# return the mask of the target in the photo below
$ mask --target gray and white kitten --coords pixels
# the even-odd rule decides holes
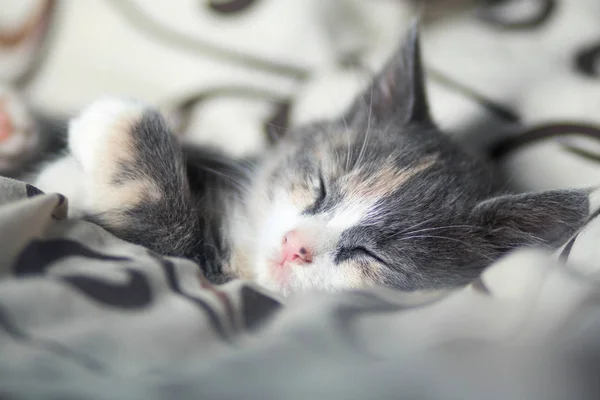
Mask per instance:
[[[260,160],[232,160],[213,150],[182,147],[159,113],[141,103],[116,99],[97,101],[69,123],[68,154],[47,165],[34,181],[44,191],[58,191],[68,196],[74,213],[93,221],[122,238],[165,255],[187,257],[197,262],[215,283],[234,277],[250,278],[267,287],[285,294],[308,289],[339,290],[379,285],[406,290],[447,287],[464,284],[477,277],[484,267],[510,250],[520,246],[560,244],[580,226],[588,214],[588,196],[586,191],[559,191],[515,195],[503,193],[490,165],[467,152],[438,130],[429,115],[423,80],[416,23],[402,46],[346,114],[338,119],[291,130]]]

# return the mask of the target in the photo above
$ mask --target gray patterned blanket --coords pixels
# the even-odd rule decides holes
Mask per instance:
[[[238,281],[219,287],[208,284],[195,264],[181,259],[167,258],[117,239],[92,223],[65,219],[69,202],[58,194],[44,194],[29,185],[2,177],[0,184],[0,390],[1,398],[120,399],[199,398],[290,399],[323,398],[339,399],[392,398],[466,399],[559,399],[598,398],[597,368],[600,364],[600,281],[598,275],[600,220],[595,211],[586,227],[560,251],[563,259],[536,250],[520,250],[488,268],[478,281],[458,291],[402,293],[382,289],[334,294],[306,293],[284,301],[250,283]]]
[[[192,262],[163,257],[118,239],[91,223],[67,219],[68,199],[7,178],[0,178],[0,398],[45,399],[176,399],[180,398],[309,399],[600,399],[600,217],[600,192],[592,193],[589,223],[554,254],[532,249],[518,251],[489,267],[478,281],[458,291],[408,294],[379,289],[338,294],[308,293],[284,300],[248,282],[236,281],[220,287],[210,285]],[[162,105],[181,122],[181,134],[203,133],[191,141],[226,146],[233,154],[248,154],[265,146],[264,127],[300,123],[337,112],[372,68],[385,58],[404,28],[400,22],[413,14],[406,1],[334,0],[268,0],[187,2],[128,0],[55,1],[51,0],[0,0],[0,80],[21,90],[36,107],[49,114],[71,113],[103,93],[123,93]],[[600,185],[598,134],[600,94],[600,3],[596,0],[503,0],[455,14],[437,16],[424,25],[423,36],[433,113],[441,126],[478,148],[505,137],[496,154],[516,185],[526,191]],[[527,136],[512,136],[528,128]]]

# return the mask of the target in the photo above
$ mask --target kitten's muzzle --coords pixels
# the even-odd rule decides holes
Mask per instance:
[[[282,240],[281,253],[281,257],[280,262],[282,266],[288,262],[292,262],[301,264],[310,263],[312,262],[313,254],[307,243],[295,229],[285,234]]]

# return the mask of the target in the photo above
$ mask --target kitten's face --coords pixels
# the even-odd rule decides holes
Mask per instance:
[[[489,171],[467,158],[431,128],[387,126],[349,127],[334,123],[291,132],[280,143],[264,169],[261,184],[259,206],[255,207],[257,232],[254,260],[256,277],[259,283],[285,293],[308,289],[342,290],[379,284],[406,289],[436,286],[443,278],[447,282],[463,282],[474,277],[476,272],[454,278],[450,275],[456,263],[481,264],[476,252],[472,252],[478,230],[470,224],[470,211],[476,202],[488,194],[489,185],[484,185],[483,194],[470,180],[481,181]],[[430,265],[429,274],[423,274],[422,265]],[[294,244],[287,243],[292,235]]]
[[[490,198],[494,192],[491,172],[487,165],[468,155],[437,130],[429,119],[421,77],[417,36],[414,27],[408,41],[363,96],[358,99],[346,118],[288,132],[269,156],[254,184],[249,206],[252,230],[249,249],[254,278],[260,283],[285,294],[306,289],[342,290],[379,284],[405,290],[453,286],[465,283],[474,278],[491,261],[513,247],[530,243],[550,243],[573,231],[588,213],[586,194],[558,193]]]

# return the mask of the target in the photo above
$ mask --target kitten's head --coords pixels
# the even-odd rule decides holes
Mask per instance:
[[[363,94],[356,101],[344,118],[288,132],[274,150],[254,187],[253,222],[256,232],[251,263],[258,282],[284,293],[307,289],[339,290],[379,284],[401,289],[433,288],[463,284],[474,278],[491,261],[514,247],[530,244],[549,244],[564,238],[575,230],[588,213],[587,195],[582,192],[556,192],[511,196],[498,196],[489,166],[461,149],[436,129],[429,116],[420,61],[417,27],[414,23],[403,46]]]

